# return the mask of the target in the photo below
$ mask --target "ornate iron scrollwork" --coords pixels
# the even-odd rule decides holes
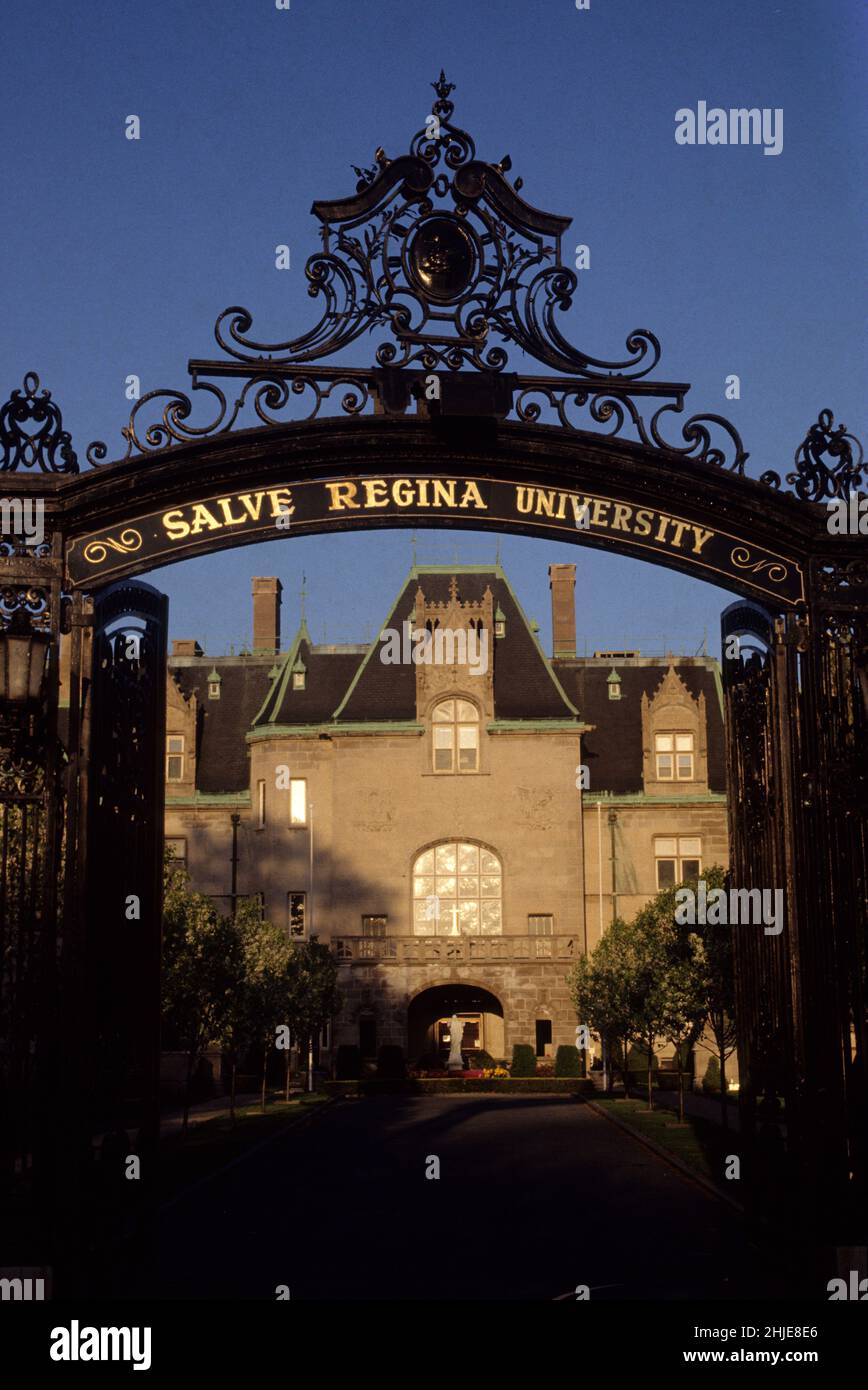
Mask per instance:
[[[125,430],[126,458],[232,430],[246,413],[268,426],[312,418],[334,406],[353,416],[378,407],[400,413],[424,396],[423,378],[432,373],[499,378],[510,395],[498,418],[629,438],[656,450],[744,475],[748,454],[733,424],[717,413],[682,418],[689,384],[649,379],[662,354],[658,339],[646,328],[628,334],[623,356],[609,360],[578,349],[562,333],[558,318],[571,308],[579,277],[562,259],[562,239],[571,219],[536,209],[520,196],[521,179],[508,180],[510,156],[493,165],[478,158],[472,137],[454,123],[453,85],[441,70],[430,117],[402,155],[392,159],[379,147],[369,168],[355,166],[356,192],[345,199],[315,202],[312,211],[321,224],[322,248],[309,258],[305,270],[309,294],[322,302],[320,321],[302,336],[264,343],[253,336],[250,311],[234,305],[219,315],[213,332],[223,358],[191,361],[192,392],[205,392],[216,411],[203,425],[194,425],[192,396],[176,390],[151,391],[135,405]],[[832,431],[830,413],[824,411],[797,455],[797,473],[786,477],[803,501],[841,494],[860,477],[861,452],[842,428]],[[372,332],[387,335],[375,346],[371,368],[331,368],[322,361]],[[526,375],[507,368],[512,350],[543,364],[558,375]],[[232,402],[216,382],[232,376],[244,383]],[[90,464],[104,463],[109,450],[98,441],[86,451]],[[673,414],[681,436],[671,443],[663,431]],[[766,471],[759,481],[779,489],[780,475]],[[822,459],[827,454],[840,460],[831,470]],[[156,401],[162,402],[158,420],[153,419]]]
[[[78,473],[78,464],[69,433],[63,429],[61,411],[51,399],[51,393],[45,389],[39,394],[39,376],[29,371],[24,377],[23,390],[15,389],[0,411],[0,471],[15,471],[19,468],[38,468],[45,472]]]
[[[848,432],[844,423],[833,429],[834,416],[831,410],[824,408],[795,452],[796,471],[786,475],[786,481],[792,485],[799,500],[817,502],[835,498],[845,499],[862,484],[863,454],[861,443]],[[761,481],[778,489],[781,484],[780,475],[769,470],[761,476]],[[837,461],[831,468],[825,460],[827,456]]]

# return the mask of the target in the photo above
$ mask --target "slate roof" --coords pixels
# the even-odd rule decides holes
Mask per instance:
[[[632,665],[610,660],[596,664],[562,659],[552,662],[560,680],[584,721],[596,727],[582,738],[583,761],[588,763],[590,786],[618,795],[642,792],[642,742],[641,697],[644,692],[651,700],[671,663],[664,659],[649,665]],[[676,657],[672,661],[680,679],[694,699],[704,692],[706,705],[709,791],[723,793],[726,789],[724,729],[715,673],[711,665],[691,665]],[[621,680],[621,699],[609,700],[608,677],[613,666]]]
[[[208,794],[249,790],[249,757],[245,735],[253,728],[416,721],[414,665],[387,665],[379,659],[380,637],[367,646],[316,647],[303,620],[290,647],[280,654],[170,659],[170,672],[185,695],[195,691],[199,705],[197,739],[197,790]],[[593,726],[583,737],[583,758],[589,766],[591,786],[618,795],[642,792],[641,694],[653,698],[670,662],[637,663],[580,659],[547,660],[500,566],[414,566],[381,626],[399,630],[414,607],[418,587],[429,602],[446,603],[452,577],[456,576],[460,601],[480,601],[487,586],[506,621],[505,636],[493,640],[495,720],[569,720]],[[713,663],[705,659],[673,658],[673,664],[691,696],[706,695],[709,787],[712,792],[725,792],[725,756],[723,722]],[[621,680],[621,700],[608,699],[608,677],[614,665]],[[208,676],[213,668],[221,675],[220,699],[208,699]],[[306,673],[304,690],[292,689],[291,669],[301,661]]]
[[[456,576],[460,601],[480,602],[487,587],[491,589],[495,607],[500,606],[506,622],[505,637],[490,639],[494,646],[494,711],[496,720],[533,719],[576,719],[576,715],[558,683],[500,567],[417,567],[412,570],[382,627],[399,631],[415,605],[417,589],[421,588],[427,602],[447,603],[451,579]],[[416,717],[416,668],[412,665],[387,665],[379,659],[379,638],[372,644],[357,681],[339,711],[338,722],[413,721]]]
[[[197,743],[197,790],[206,793],[222,793],[249,790],[249,758],[244,736],[270,685],[268,674],[274,661],[273,657],[259,657],[202,659],[199,663],[176,666],[170,661],[170,679],[174,678],[185,696],[195,692],[198,703]],[[221,692],[219,700],[208,699],[208,673],[213,666],[221,675]]]

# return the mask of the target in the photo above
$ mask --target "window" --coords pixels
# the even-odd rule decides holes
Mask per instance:
[[[552,935],[553,931],[553,914],[530,914],[528,917],[528,933],[531,935]]]
[[[388,918],[383,914],[376,915],[362,915],[362,935],[368,937],[385,937]]]
[[[370,1059],[376,1057],[377,1047],[377,1037],[376,1020],[373,1015],[361,1015],[359,1019],[359,1046],[361,1054],[364,1059]]]
[[[185,738],[180,735],[168,735],[166,746],[166,781],[182,781],[184,776],[184,760]]]
[[[658,780],[694,780],[694,735],[690,733],[661,733],[655,735],[656,776]]]
[[[307,821],[307,803],[306,780],[302,779],[290,779],[290,825],[305,825]]]
[[[435,772],[448,773],[476,773],[479,766],[479,715],[475,706],[466,700],[451,699],[440,702],[434,709],[432,716],[433,750],[433,768]]]
[[[165,837],[165,848],[171,852],[173,862],[179,864],[186,866],[187,860],[187,842],[185,837]]]
[[[288,931],[290,938],[299,939],[306,937],[306,892],[288,892],[287,900]]]
[[[477,1050],[482,1047],[482,1016],[478,1014],[459,1013],[457,1017],[461,1033],[460,1045],[463,1051]],[[452,1043],[451,1018],[440,1018],[435,1025],[435,1034],[438,1050],[442,1052],[449,1052]]]
[[[220,699],[220,682],[209,682],[208,689],[208,693],[209,699]]]
[[[679,883],[697,879],[702,868],[701,841],[699,837],[661,837],[654,840],[657,890],[675,886]]]
[[[266,821],[266,803],[265,798],[266,788],[266,784],[265,780],[257,780],[257,828],[260,829],[264,828]]]
[[[293,669],[292,676],[292,686],[293,690],[304,690],[306,685],[306,671],[302,668],[300,669]]]
[[[496,935],[502,933],[502,872],[500,860],[490,851],[472,843],[448,842],[427,850],[416,859],[413,870],[413,915],[414,933],[418,935]]]
[[[550,1050],[552,1042],[552,1021],[549,1019],[538,1019],[535,1024],[536,1044],[535,1050],[538,1057],[543,1057],[549,1055],[546,1051],[547,1045]]]

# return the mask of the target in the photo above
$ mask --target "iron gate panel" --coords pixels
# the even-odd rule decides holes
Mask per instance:
[[[154,1127],[158,1098],[160,929],[162,897],[161,871],[164,791],[163,777],[167,615],[168,600],[149,584],[125,582],[103,591],[94,602],[90,712],[91,749],[87,801],[86,948],[89,1001],[96,1031],[93,1040],[93,1101],[95,1122],[105,1128],[133,1132]]]

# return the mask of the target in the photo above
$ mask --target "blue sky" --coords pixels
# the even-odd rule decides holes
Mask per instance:
[[[318,247],[310,203],[353,192],[352,164],[368,165],[379,143],[396,156],[423,123],[441,65],[455,84],[455,121],[473,134],[480,157],[496,160],[509,151],[529,202],[574,219],[566,244],[588,243],[592,258],[563,329],[576,345],[598,356],[617,357],[629,330],[649,327],[663,342],[662,377],[692,382],[689,409],[731,417],[751,453],[749,471],[786,470],[798,443],[823,406],[865,439],[865,106],[866,10],[857,0],[820,4],[797,0],[594,0],[586,13],[567,0],[292,0],[289,12],[267,0],[43,1],[4,12],[5,70],[0,99],[5,181],[0,392],[3,397],[33,368],[60,404],[80,456],[91,439],[106,439],[110,458],[122,453],[126,376],[137,373],[143,388],[186,387],[187,357],[216,355],[210,331],[220,310],[233,303],[249,307],[260,338],[296,337],[319,315],[305,288],[304,261]],[[154,581],[170,595],[172,635],[205,637],[215,653],[250,638],[250,575],[279,573],[285,587],[285,629],[294,625],[302,571],[307,575],[309,621],[315,639],[354,640],[376,630],[411,560],[407,533],[380,532],[247,547],[155,572]],[[521,600],[548,640],[548,563],[576,562],[580,645],[696,651],[704,637],[716,652],[719,612],[731,596],[698,581],[599,551],[503,536],[500,555]],[[784,152],[771,158],[756,147],[676,146],[674,112],[698,103],[784,109]],[[419,559],[478,563],[495,557],[496,536],[419,532]],[[276,244],[291,246],[292,270],[274,269]],[[740,375],[741,400],[724,400],[724,378]],[[141,140],[123,137],[128,114],[141,117]]]

